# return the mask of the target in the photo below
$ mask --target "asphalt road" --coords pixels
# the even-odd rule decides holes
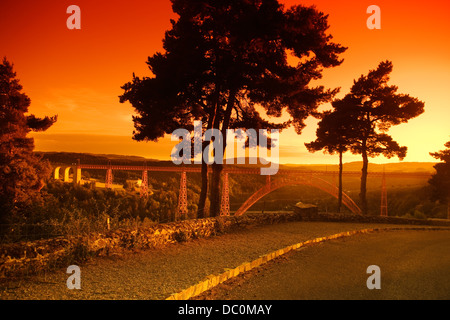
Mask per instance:
[[[237,300],[247,299],[264,300],[321,300],[325,299],[342,300],[368,299],[373,300],[391,299],[446,300],[450,299],[450,231],[391,231],[379,233],[359,235],[327,242],[297,250],[221,285],[200,297],[204,299]],[[371,275],[366,270],[371,265],[377,265],[380,269],[380,289],[368,289],[366,282]]]

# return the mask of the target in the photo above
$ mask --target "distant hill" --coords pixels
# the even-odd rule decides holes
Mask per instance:
[[[64,152],[36,152],[42,155],[44,159],[48,159],[52,164],[63,165],[70,165],[76,163],[79,159],[81,163],[90,164],[107,164],[110,160],[113,165],[144,165],[145,163],[150,166],[174,166],[173,162],[154,159],[150,159],[138,156],[106,154],[76,153]],[[368,171],[404,172],[434,172],[434,162],[399,162],[397,163],[379,164],[369,163]],[[278,168],[283,169],[314,170],[315,171],[339,171],[338,164],[289,164],[285,165],[281,164]],[[344,171],[360,171],[362,167],[362,162],[354,162],[344,163]],[[233,164],[237,166],[256,167],[262,166],[257,158],[257,164],[249,164],[249,159],[245,159],[245,165],[237,164],[237,158]],[[229,163],[228,166],[234,166]]]
[[[150,159],[138,156],[107,154],[76,153],[66,152],[36,152],[37,154],[42,155],[44,159],[48,159],[51,163],[69,165],[76,163],[79,159],[81,164],[107,164],[110,160],[112,165],[143,165],[145,164],[155,166],[176,166],[171,160],[164,160]],[[251,159],[257,164],[250,164],[249,158],[234,158],[234,165],[250,167],[258,167],[262,166],[258,158]],[[229,159],[225,159],[225,165],[230,163]],[[245,164],[237,164],[239,160],[245,162]]]
[[[143,157],[137,156],[118,155],[110,154],[101,154],[81,153],[59,152],[36,152],[44,157],[42,159],[48,159],[52,164],[65,165],[70,165],[76,163],[80,159],[80,163],[91,164],[107,164],[110,160],[113,165],[144,165],[144,164],[156,166],[164,166],[173,165],[172,161],[162,161],[154,159],[147,159]]]
[[[424,172],[426,173],[435,171],[434,166],[437,163],[431,162],[404,162],[381,164],[369,163],[368,172],[383,172],[381,171],[389,172]],[[340,167],[336,164],[329,165],[316,164],[304,165],[297,165],[292,164],[288,165],[281,165],[280,168],[293,169],[315,170],[322,171],[338,171]],[[351,162],[343,164],[344,171],[360,171],[362,168],[362,162]]]

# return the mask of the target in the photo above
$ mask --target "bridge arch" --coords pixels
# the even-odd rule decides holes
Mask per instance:
[[[274,181],[269,182],[264,186],[258,190],[247,199],[236,212],[235,215],[239,216],[243,214],[254,204],[259,200],[268,194],[280,188],[285,186],[300,185],[306,185],[314,187],[319,189],[328,193],[337,199],[338,197],[339,190],[337,187],[322,179],[314,176],[303,177],[302,175],[298,177],[280,178]],[[349,210],[356,214],[361,215],[361,210],[351,198],[347,194],[343,193],[342,196],[342,204],[346,206]]]
[[[81,168],[80,168],[76,166],[69,166],[64,168],[64,172],[63,181],[66,182],[70,182],[70,175],[72,169],[72,171],[73,176],[72,181],[73,183],[77,184],[81,182]],[[55,180],[56,178],[56,168],[55,170]],[[58,175],[59,177],[59,172]]]
[[[61,167],[59,166],[54,169],[54,173],[53,176],[55,180],[59,180],[60,178],[60,171]]]
[[[68,168],[67,166],[64,170],[64,177],[63,181],[65,182],[69,182],[70,170],[73,169],[70,165]],[[74,174],[74,169],[73,172]]]

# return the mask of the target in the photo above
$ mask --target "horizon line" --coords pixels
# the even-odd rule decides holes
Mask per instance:
[[[168,162],[172,162],[172,159],[151,158],[147,158],[143,156],[128,154],[101,153],[83,152],[59,151],[44,151],[36,150],[33,152],[40,153],[52,153],[89,155],[98,156],[109,156],[126,157],[141,158],[144,160],[153,161]],[[432,164],[436,164],[440,162],[436,161],[402,161],[398,160],[400,161],[394,162],[378,163],[369,161],[369,165],[385,165],[402,164],[413,163]],[[294,165],[305,165],[328,166],[340,166],[336,163],[314,163],[310,162],[306,163],[282,162],[278,162],[279,165],[287,165],[285,166]],[[232,159],[236,160],[241,158],[234,157],[236,158],[224,158],[224,162],[223,165],[262,165],[261,163],[251,164],[247,163],[250,158],[245,157],[246,163],[242,164],[234,163],[226,163],[226,159]],[[362,159],[361,161],[353,161],[345,162],[342,164],[351,164],[362,163]],[[258,157],[254,158],[259,161]]]

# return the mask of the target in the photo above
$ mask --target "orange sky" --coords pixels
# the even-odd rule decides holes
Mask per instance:
[[[5,56],[13,63],[25,93],[33,100],[29,111],[39,116],[58,114],[58,122],[44,133],[34,134],[36,150],[125,154],[161,159],[170,159],[170,151],[175,144],[169,138],[158,143],[135,142],[131,138],[133,127],[131,119],[133,108],[128,104],[120,104],[118,97],[122,92],[120,86],[131,79],[133,71],[140,77],[149,75],[145,62],[148,57],[161,50],[164,33],[170,26],[169,19],[174,17],[169,0],[148,1],[80,0],[67,1],[55,0],[32,1],[2,0],[0,4],[0,56]],[[399,93],[407,93],[425,102],[425,113],[407,123],[392,128],[389,132],[400,144],[408,147],[408,154],[404,161],[435,161],[428,153],[443,149],[446,141],[450,140],[449,120],[450,116],[450,50],[448,13],[450,9],[450,1],[335,1],[330,0],[316,1],[285,0],[286,5],[298,3],[315,6],[329,15],[330,32],[336,41],[349,48],[342,56],[345,60],[341,66],[324,72],[324,78],[319,82],[330,88],[341,87],[340,97],[347,93],[354,79],[376,67],[381,60],[393,60],[394,68],[390,83],[399,86]],[[307,152],[304,143],[315,139],[316,120],[310,119],[302,135],[298,136],[290,129],[281,135],[280,162],[285,163],[336,163],[336,156],[327,156],[319,152],[312,154]],[[74,3],[81,8],[81,30],[68,30],[66,26],[66,8]],[[381,30],[368,30],[366,8],[374,3],[381,8]],[[398,162],[397,157],[390,160],[380,157],[370,161],[379,163]],[[360,157],[347,154],[344,161],[359,161]]]

